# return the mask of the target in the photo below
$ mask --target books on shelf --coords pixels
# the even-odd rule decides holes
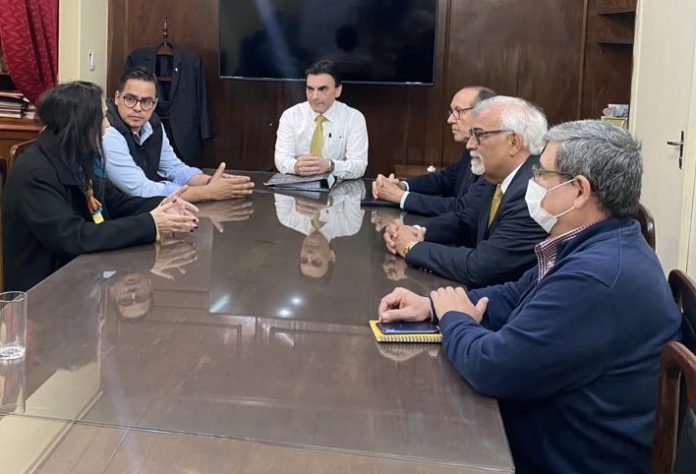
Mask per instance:
[[[21,92],[11,91],[0,91],[0,117],[13,118],[26,118],[33,119],[36,113],[36,109]]]

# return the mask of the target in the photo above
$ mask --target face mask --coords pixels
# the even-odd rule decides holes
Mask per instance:
[[[530,178],[525,198],[530,215],[548,234],[554,226],[560,217],[574,209],[574,206],[554,216],[542,207],[541,203],[547,193],[559,187],[574,181],[574,179],[564,182],[547,190]]]

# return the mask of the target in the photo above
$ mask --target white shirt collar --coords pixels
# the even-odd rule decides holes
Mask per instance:
[[[329,122],[336,120],[336,115],[338,112],[339,107],[336,105],[339,103],[336,99],[332,104],[327,111],[322,114]],[[307,106],[312,114],[315,119],[320,114],[314,111],[307,101]]]
[[[511,182],[518,171],[522,166],[524,163],[524,161],[518,165],[512,172],[508,174],[501,184],[501,190],[503,194],[505,193]]]

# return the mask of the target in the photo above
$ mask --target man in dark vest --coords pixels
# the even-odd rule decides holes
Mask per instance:
[[[204,174],[200,169],[186,165],[176,155],[170,143],[159,118],[154,112],[157,101],[157,79],[151,72],[143,68],[131,68],[123,73],[113,101],[108,103],[107,118],[110,124],[103,138],[107,178],[127,195],[146,197],[168,195],[185,185],[190,186],[183,195],[188,202],[241,198],[251,194],[253,185],[248,177],[225,174],[225,162],[221,163],[212,176]]]

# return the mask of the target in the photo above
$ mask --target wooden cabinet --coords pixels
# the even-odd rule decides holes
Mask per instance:
[[[584,51],[581,72],[581,90],[579,118],[599,118],[602,114],[602,110],[608,103],[621,103],[626,104],[630,103],[633,62],[633,50],[635,19],[637,0],[588,0],[587,5]]]
[[[11,147],[16,144],[36,138],[42,127],[31,119],[0,118],[0,157],[6,160],[8,158]]]

